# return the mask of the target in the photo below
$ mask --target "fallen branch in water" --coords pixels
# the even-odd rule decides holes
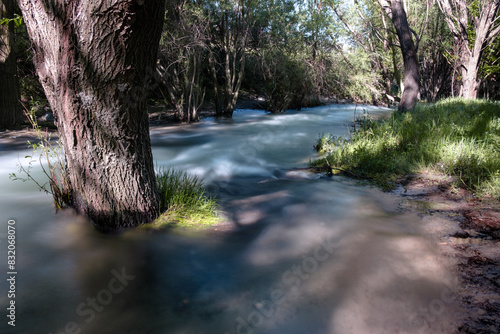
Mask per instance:
[[[338,171],[342,173],[350,176],[357,179],[366,180],[371,180],[374,178],[359,175],[348,170],[336,167],[330,165],[328,161],[326,160],[328,167],[324,166],[318,167],[313,166],[309,167],[295,168],[291,170],[300,171],[310,171],[316,173],[326,172],[328,176],[334,175],[334,170]]]

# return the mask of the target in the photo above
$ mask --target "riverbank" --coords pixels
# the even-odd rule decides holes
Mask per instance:
[[[471,192],[453,187],[453,178],[438,175],[428,172],[407,179],[405,183],[391,192],[399,198],[399,207],[402,212],[415,213],[420,217],[422,229],[429,239],[437,245],[444,260],[448,265],[448,269],[456,276],[458,289],[453,297],[458,300],[463,312],[463,319],[458,326],[458,333],[500,333],[500,207],[498,201],[478,200]]]
[[[316,149],[326,154],[324,158],[314,161],[311,165],[333,174],[340,174],[364,180],[376,185],[398,197],[401,211],[416,214],[421,217],[422,227],[428,238],[437,244],[450,269],[458,279],[459,289],[456,296],[464,310],[464,319],[458,327],[458,333],[500,333],[500,147],[500,104],[487,101],[454,99],[430,105],[421,105],[411,113],[394,115],[388,120],[381,122],[362,121],[350,141],[328,135],[321,136],[316,145]]]

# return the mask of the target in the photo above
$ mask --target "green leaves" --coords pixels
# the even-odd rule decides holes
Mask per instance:
[[[15,28],[19,28],[23,23],[23,17],[17,14],[14,14],[14,18],[10,19],[8,18],[4,18],[0,19],[0,25],[7,25],[11,23],[12,21],[14,24]]]

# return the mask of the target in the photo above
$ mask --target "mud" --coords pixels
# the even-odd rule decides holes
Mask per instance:
[[[453,178],[434,175],[430,173],[412,177],[406,180],[405,184],[393,192],[401,198],[401,211],[416,212],[422,219],[422,226],[431,239],[436,241],[459,282],[458,297],[462,305],[464,316],[458,327],[458,333],[500,333],[500,204],[496,201],[480,201],[470,192],[453,186]]]

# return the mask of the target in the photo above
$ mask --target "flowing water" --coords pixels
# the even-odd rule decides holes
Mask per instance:
[[[153,153],[157,165],[185,170],[204,178],[207,189],[218,197],[233,229],[192,234],[130,231],[120,235],[104,235],[70,214],[54,214],[50,197],[38,191],[33,184],[9,181],[8,176],[30,151],[1,150],[0,192],[0,260],[3,278],[0,283],[0,333],[89,333],[94,334],[121,333],[277,333],[452,333],[455,302],[454,285],[435,248],[420,232],[418,217],[398,213],[394,199],[389,195],[368,187],[361,187],[343,177],[329,177],[292,170],[304,166],[315,157],[312,147],[320,132],[348,136],[355,106],[321,107],[272,116],[261,111],[237,110],[233,120],[207,120],[195,125],[151,129]],[[7,264],[7,221],[15,220],[16,234],[16,264],[15,299],[8,296],[10,286]],[[16,300],[15,327],[8,325],[8,302]],[[386,113],[387,109],[364,107],[371,115]],[[35,176],[42,177],[41,170],[34,169]]]

